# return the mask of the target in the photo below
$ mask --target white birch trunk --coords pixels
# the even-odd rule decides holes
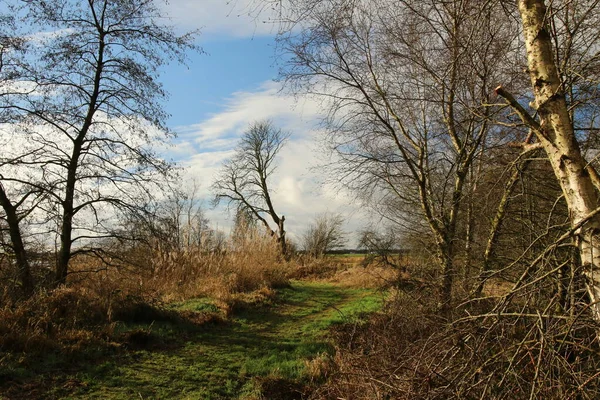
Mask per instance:
[[[594,318],[600,323],[600,273],[598,269],[600,265],[600,214],[597,214],[582,224],[598,206],[598,197],[589,172],[589,168],[581,153],[579,145],[576,139],[574,129],[552,51],[552,44],[548,29],[547,10],[543,0],[517,0],[523,24],[529,72],[535,97],[534,105],[540,118],[540,125],[536,130],[537,137],[546,152],[563,191],[569,210],[572,227],[582,226],[576,231],[579,245],[579,249]]]

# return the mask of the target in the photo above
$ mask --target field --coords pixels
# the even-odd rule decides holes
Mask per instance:
[[[69,353],[49,350],[33,358],[7,354],[1,359],[0,390],[3,399],[82,399],[86,398],[109,399],[275,399],[300,399],[327,376],[333,351],[328,332],[331,327],[340,323],[359,323],[367,314],[381,309],[385,295],[376,289],[334,280],[292,280],[287,288],[258,290],[245,296],[224,312],[212,298],[195,298],[165,305],[163,317],[159,315],[113,324],[109,340],[96,345],[87,345]]]

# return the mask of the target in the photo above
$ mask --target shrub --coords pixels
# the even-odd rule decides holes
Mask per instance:
[[[545,399],[596,398],[600,385],[598,371],[600,367],[600,352],[590,317],[585,310],[573,318],[543,315],[534,308],[515,303],[504,309],[501,316],[490,312],[492,302],[454,309],[455,315],[441,315],[430,296],[416,291],[404,291],[388,304],[386,313],[374,315],[366,324],[341,325],[334,330],[336,347],[335,368],[327,383],[316,391],[312,398],[393,399],[520,399],[541,398]]]

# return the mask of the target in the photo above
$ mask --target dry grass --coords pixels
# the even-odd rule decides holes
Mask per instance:
[[[332,278],[338,271],[346,269],[343,264],[339,263],[337,259],[325,257],[316,258],[306,255],[298,257],[297,263],[294,269],[290,271],[289,276],[294,279],[305,280],[320,280]]]
[[[345,255],[340,256],[315,258],[307,256],[300,258],[295,269],[291,271],[289,276],[295,279],[301,279],[315,281],[321,281],[335,283],[345,287],[366,288],[378,288],[387,287],[394,284],[398,279],[400,272],[396,269],[389,266],[366,264],[364,256],[351,255],[345,256]]]
[[[328,378],[331,373],[333,372],[335,367],[334,362],[330,354],[323,353],[315,357],[305,361],[306,373],[310,377],[311,381],[318,382],[322,381]]]
[[[190,247],[179,249],[165,249],[158,245],[151,249],[147,257],[146,266],[137,267],[135,279],[132,283],[142,293],[151,294],[165,302],[180,301],[189,298],[207,296],[223,299],[233,294],[249,292],[265,287],[274,287],[287,285],[286,271],[292,267],[281,258],[277,244],[271,237],[254,230],[247,235],[230,240],[226,251],[216,252],[207,251],[201,248]]]
[[[113,265],[106,267],[99,259],[92,257],[79,257],[71,262],[70,287],[82,288],[94,292],[98,297],[109,301],[115,297],[126,295],[140,298],[147,302],[161,304],[201,297],[209,297],[224,301],[240,293],[249,293],[266,288],[274,288],[288,285],[288,271],[294,269],[293,262],[285,262],[280,255],[278,246],[272,238],[259,232],[252,232],[229,242],[226,251],[208,251],[200,247],[167,248],[159,243],[137,247],[130,249]]]
[[[378,288],[387,287],[397,282],[400,273],[396,270],[388,267],[372,266],[368,267],[355,266],[337,272],[329,281],[346,287],[369,288]]]
[[[64,353],[70,353],[78,351],[91,344],[98,344],[102,342],[110,342],[114,327],[115,316],[122,320],[133,315],[133,310],[139,308],[139,303],[132,298],[121,298],[105,299],[84,288],[60,288],[50,291],[39,292],[28,300],[18,303],[12,307],[6,306],[0,309],[0,349],[7,352],[35,354],[55,350],[59,350]],[[149,305],[146,305],[155,315],[161,311]]]
[[[341,325],[334,331],[336,350],[334,365],[329,374],[328,382],[317,390],[311,398],[318,399],[344,398],[349,399],[495,399],[596,399],[600,388],[600,351],[597,337],[598,327],[591,319],[590,311],[580,302],[573,316],[559,312],[551,303],[542,308],[538,302],[544,301],[545,286],[538,287],[527,300],[517,296],[501,309],[494,309],[496,302],[490,301],[475,302],[447,311],[440,311],[436,303],[435,286],[425,284],[427,275],[420,276],[416,270],[412,275],[401,276],[395,289],[388,292],[393,296],[384,313],[373,315],[367,323]],[[506,293],[506,284],[486,288],[497,293]]]
[[[167,249],[159,245],[129,249],[126,255],[108,267],[104,261],[92,256],[82,256],[72,260],[68,286],[52,290],[42,290],[26,301],[16,301],[10,293],[10,284],[0,288],[2,295],[0,307],[0,350],[18,352],[41,352],[51,349],[65,350],[70,347],[80,347],[94,341],[107,342],[116,339],[112,336],[115,321],[151,323],[156,320],[183,319],[200,324],[212,319],[198,313],[169,311],[163,306],[168,303],[199,297],[211,297],[226,315],[257,303],[268,301],[275,293],[272,288],[288,285],[287,271],[293,267],[280,257],[277,244],[269,237],[258,232],[252,232],[229,243],[227,252],[208,252],[199,248]]]

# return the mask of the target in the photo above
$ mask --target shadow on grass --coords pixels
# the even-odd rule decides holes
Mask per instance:
[[[157,321],[150,325],[138,324],[124,326],[121,335],[129,335],[128,340],[106,353],[101,352],[96,358],[68,359],[74,362],[66,367],[67,359],[54,363],[32,366],[29,372],[38,377],[23,380],[20,391],[6,395],[10,398],[106,398],[113,399],[150,398],[230,399],[235,398],[258,398],[259,392],[288,391],[277,394],[277,398],[302,398],[302,385],[308,382],[306,367],[307,360],[329,353],[333,350],[325,336],[327,326],[344,320],[345,315],[360,309],[361,297],[370,295],[370,311],[377,309],[372,294],[363,290],[347,289],[321,284],[298,283],[291,288],[281,290],[274,303],[240,311],[232,321],[201,325],[184,320]],[[39,382],[40,392],[27,391],[26,385]],[[20,392],[28,397],[20,397]]]

